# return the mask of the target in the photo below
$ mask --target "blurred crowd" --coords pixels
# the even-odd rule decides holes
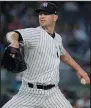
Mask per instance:
[[[90,24],[89,22],[91,9],[91,3],[85,2],[67,2],[56,1],[58,2],[54,2],[59,8],[59,18],[56,27],[56,31],[61,35],[63,40],[63,44],[66,49],[75,60],[82,66],[84,70],[86,70],[89,75],[90,75],[90,29]],[[0,58],[2,57],[4,49],[8,44],[6,41],[5,37],[7,32],[18,29],[26,28],[31,27],[35,27],[39,26],[38,17],[34,11],[39,5],[42,2],[36,1],[38,2],[32,1],[12,2],[8,2],[2,1],[4,2],[0,2],[1,6],[1,17],[0,26],[1,24],[0,36],[1,40],[0,45]],[[60,81],[59,86],[62,91],[64,94],[74,107],[75,108],[90,108],[90,97],[89,91],[90,93],[89,86],[87,86],[83,87],[80,83],[74,71],[68,66],[63,63],[60,63]],[[18,74],[13,74],[8,72],[4,69],[1,66],[1,97],[2,95],[0,106],[1,104],[1,106],[11,98],[18,90],[21,84],[22,73]]]

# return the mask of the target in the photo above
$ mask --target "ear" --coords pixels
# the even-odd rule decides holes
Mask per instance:
[[[57,21],[58,17],[58,15],[54,15],[54,21]]]

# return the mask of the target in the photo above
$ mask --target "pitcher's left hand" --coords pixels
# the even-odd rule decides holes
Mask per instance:
[[[83,77],[85,79],[86,83],[86,84],[90,84],[90,79],[88,75],[84,70],[79,70],[81,71],[77,71],[78,78],[81,80]]]

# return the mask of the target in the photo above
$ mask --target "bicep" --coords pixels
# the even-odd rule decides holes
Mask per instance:
[[[60,59],[64,58],[67,53],[67,52],[64,47],[64,54],[62,55],[60,55]]]
[[[64,55],[62,55],[60,56],[60,60],[66,61],[71,57],[67,51],[66,50],[65,48],[64,50]]]
[[[22,29],[16,30],[21,36],[25,45],[27,45],[29,47],[36,47],[39,42],[41,34],[41,31],[36,29],[37,28],[25,28],[27,29]]]

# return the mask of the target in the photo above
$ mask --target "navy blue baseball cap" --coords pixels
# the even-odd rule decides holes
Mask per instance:
[[[43,2],[37,10],[35,10],[36,13],[40,13],[41,11],[45,11],[51,14],[58,14],[58,10],[57,6],[53,3],[47,2]]]

